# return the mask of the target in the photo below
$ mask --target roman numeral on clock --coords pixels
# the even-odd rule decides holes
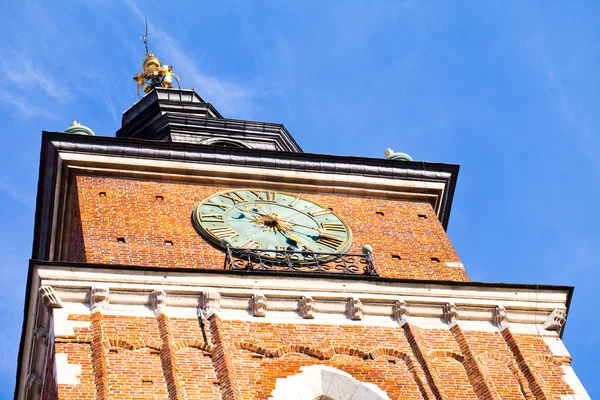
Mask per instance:
[[[212,233],[212,234],[220,239],[227,237],[232,238],[238,236],[238,233],[234,231],[229,227],[225,226],[226,227],[216,227],[207,229]]]
[[[200,221],[203,222],[224,222],[224,216],[223,214],[205,213],[201,213],[200,216]]]
[[[331,211],[326,209],[322,209],[310,212],[309,213],[310,215],[314,217],[324,215],[331,213]]]
[[[257,198],[259,200],[271,202],[276,202],[277,200],[277,192],[271,191],[262,191],[259,190],[255,191],[251,191]]]
[[[205,202],[205,205],[217,207],[224,211],[225,211],[230,207],[227,205],[223,204],[215,203],[211,200]]]
[[[326,234],[322,234],[317,240],[317,242],[330,248],[335,249],[339,248],[344,242],[344,239],[340,238],[336,236],[331,236]]]
[[[219,195],[232,201],[234,205],[240,203],[245,202],[248,200],[246,199],[236,192],[232,192],[228,193],[223,193]]]
[[[256,248],[260,248],[262,247],[262,243],[261,243],[249,238],[238,246],[241,248],[252,249]]]
[[[320,224],[322,228],[327,231],[342,232],[346,232],[346,228],[345,227],[342,223],[334,222],[324,222]]]

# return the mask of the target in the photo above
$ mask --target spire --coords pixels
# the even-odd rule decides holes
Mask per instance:
[[[145,93],[149,93],[152,89],[156,87],[171,88],[173,79],[175,79],[179,87],[180,83],[178,78],[172,71],[174,66],[163,65],[159,59],[149,50],[147,42],[148,40],[148,29],[147,18],[145,35],[141,37],[145,46],[146,54],[142,66],[143,72],[138,72],[133,79],[137,82],[136,92],[140,97],[139,88],[141,87]]]

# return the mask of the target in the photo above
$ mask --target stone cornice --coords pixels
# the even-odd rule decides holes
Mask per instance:
[[[198,270],[170,272],[124,268],[110,268],[53,264],[36,264],[36,274],[41,285],[52,287],[67,308],[85,311],[89,306],[89,294],[92,287],[102,286],[111,292],[110,304],[106,305],[103,312],[123,315],[149,312],[154,291],[159,290],[169,294],[169,304],[162,311],[177,316],[194,318],[197,314],[199,300],[209,293],[219,298],[218,312],[222,319],[253,319],[252,315],[261,316],[260,321],[272,322],[324,324],[356,324],[398,326],[406,321],[426,327],[443,327],[448,324],[448,303],[455,310],[460,310],[460,318],[455,317],[452,323],[458,321],[467,330],[494,330],[499,328],[497,321],[497,308],[502,306],[505,317],[502,324],[510,324],[512,331],[556,335],[554,329],[545,329],[545,323],[551,318],[556,309],[567,310],[572,288],[546,286],[493,284],[432,282],[428,283],[381,279],[359,280],[313,274],[308,277],[283,274],[232,274],[225,271],[208,271]],[[311,298],[312,318],[305,318],[301,310],[307,298]],[[361,318],[357,318],[354,313],[348,313],[348,302],[360,306]],[[260,301],[262,309],[269,311],[258,313],[252,307]],[[402,310],[399,317],[399,303]]]

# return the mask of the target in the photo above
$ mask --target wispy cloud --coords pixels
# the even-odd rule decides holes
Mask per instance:
[[[153,43],[156,43],[161,52],[159,56],[164,61],[175,66],[175,71],[180,76],[185,87],[192,87],[207,100],[218,105],[218,108],[225,113],[238,112],[245,110],[249,107],[249,100],[253,95],[252,91],[233,83],[202,72],[197,67],[198,63],[188,56],[189,52],[184,50],[178,42],[162,29],[159,25],[152,23],[151,28]],[[146,17],[133,0],[127,0],[125,3],[142,23]]]
[[[35,67],[32,59],[21,53],[13,56],[9,56],[8,52],[0,52],[1,59],[0,68],[2,75],[8,82],[4,83],[14,84],[18,88],[31,91],[40,90],[48,96],[58,101],[63,102],[70,100],[72,96],[69,90],[64,83],[58,83],[52,75],[44,72],[43,68]]]
[[[30,102],[25,99],[21,97],[16,92],[11,92],[3,88],[0,88],[0,101],[11,106],[24,117],[28,119],[41,117],[42,118],[52,119],[53,118],[52,114],[41,108],[34,105]]]

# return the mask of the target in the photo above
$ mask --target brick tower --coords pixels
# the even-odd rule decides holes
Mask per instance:
[[[572,287],[471,282],[446,233],[459,166],[410,160],[406,155],[389,151],[385,160],[304,153],[283,125],[227,119],[193,91],[169,88],[176,77],[149,50],[137,81],[147,94],[123,114],[123,125],[114,137],[96,137],[88,128],[75,124],[64,133],[43,132],[33,254],[30,262],[16,388],[16,399],[274,399],[278,400],[469,399],[589,399],[570,365],[571,358],[560,339],[572,293]]]

